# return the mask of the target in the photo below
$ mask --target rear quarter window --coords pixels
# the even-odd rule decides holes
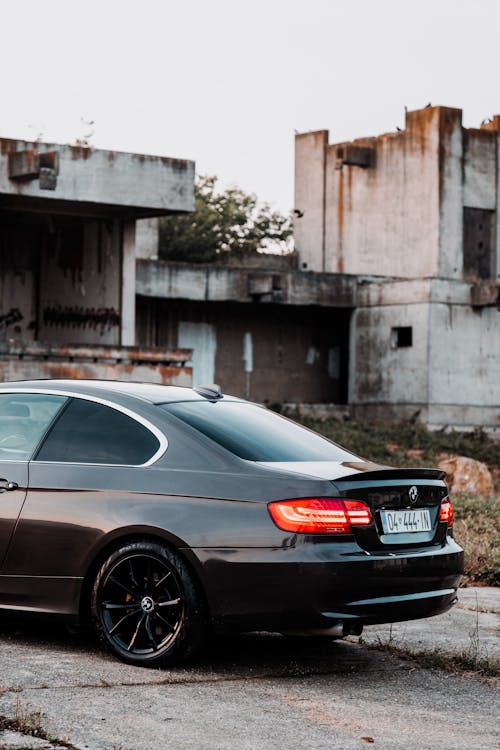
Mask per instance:
[[[228,401],[199,401],[195,402],[168,403],[160,405],[166,412],[173,415],[239,457],[246,460],[268,462],[327,461],[346,461],[359,460],[355,456],[334,443],[292,421],[254,404]]]

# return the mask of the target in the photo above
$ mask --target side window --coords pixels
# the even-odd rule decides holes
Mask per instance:
[[[139,465],[147,462],[159,448],[159,440],[149,429],[130,417],[110,407],[90,401],[74,398],[57,421],[44,442],[36,457],[36,461],[45,461],[83,463]]]
[[[0,460],[28,460],[37,446],[58,411],[67,400],[65,396],[59,396],[39,394],[0,393]]]

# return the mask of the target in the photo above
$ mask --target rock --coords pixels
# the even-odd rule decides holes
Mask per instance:
[[[452,455],[438,464],[438,468],[445,472],[447,476],[446,479],[450,493],[464,492],[484,496],[491,496],[493,493],[493,483],[492,476],[486,464],[464,456]]]
[[[401,446],[399,444],[395,443],[387,443],[385,447],[391,453],[396,453],[400,451],[401,450]]]
[[[406,452],[407,457],[413,460],[421,460],[423,455],[423,449],[408,449]]]

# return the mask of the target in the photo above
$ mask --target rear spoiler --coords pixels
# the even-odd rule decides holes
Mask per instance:
[[[332,481],[336,484],[357,479],[368,480],[395,480],[399,479],[406,480],[418,479],[445,480],[446,476],[445,472],[441,470],[432,468],[400,468],[386,467],[381,465],[368,462],[344,462],[342,466],[353,469],[353,473],[344,475]]]

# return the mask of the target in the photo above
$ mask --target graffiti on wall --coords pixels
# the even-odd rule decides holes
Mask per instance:
[[[11,308],[8,312],[4,314],[0,314],[0,330],[8,327],[23,320],[23,316],[18,308]]]
[[[87,308],[78,306],[68,306],[54,305],[46,307],[43,311],[43,321],[45,325],[52,327],[64,327],[71,328],[92,329],[98,331],[103,334],[119,326],[121,321],[119,313],[112,307]]]

